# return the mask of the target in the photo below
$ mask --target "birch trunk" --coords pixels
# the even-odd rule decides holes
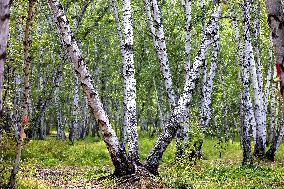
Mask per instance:
[[[277,120],[277,112],[276,114],[277,110],[276,99],[277,90],[276,83],[272,82],[272,87],[270,101],[270,119],[269,136],[269,144],[272,145],[273,139],[275,135],[276,128],[277,122],[276,124]]]
[[[185,30],[186,34],[185,41],[185,55],[184,74],[184,80],[185,82],[189,80],[189,75],[191,63],[190,61],[191,45],[191,28],[192,30],[191,21],[191,0],[186,0],[183,4],[183,8],[185,13]],[[177,150],[176,155],[178,157],[182,157],[184,154],[188,141],[188,136],[189,124],[187,120],[182,121],[184,122],[183,127],[179,128],[177,132],[177,142],[176,146]],[[186,108],[185,113],[185,114],[189,114],[189,110],[187,109]],[[188,117],[189,115],[185,116]]]
[[[144,163],[144,166],[152,173],[157,173],[159,162],[162,157],[163,153],[166,149],[169,144],[175,136],[178,129],[182,120],[189,120],[185,113],[186,109],[188,108],[191,101],[193,92],[195,88],[195,82],[199,79],[200,75],[200,69],[203,65],[203,61],[210,45],[213,43],[213,39],[216,34],[219,20],[221,13],[221,6],[217,5],[216,6],[212,14],[208,24],[205,30],[204,36],[199,50],[195,59],[195,61],[189,74],[189,79],[185,84],[183,93],[178,102],[178,104],[173,111],[169,121],[165,126],[165,127]]]
[[[10,8],[12,1],[13,0],[1,0],[0,3],[0,116],[2,115],[3,107],[3,92],[4,72],[4,67],[6,60],[6,53],[7,43],[9,35],[9,24],[10,12]],[[1,132],[0,130],[0,134],[1,136]]]
[[[71,125],[69,129],[69,141],[73,144],[75,139],[75,135],[76,135],[78,128],[78,118],[79,100],[79,81],[77,76],[74,71],[74,94],[72,108],[72,121]]]
[[[111,126],[110,122],[102,106],[98,92],[94,87],[93,82],[90,77],[88,69],[83,60],[82,56],[69,25],[61,4],[56,0],[48,0],[49,7],[54,17],[64,48],[68,55],[74,67],[76,73],[81,83],[81,85],[88,99],[88,103],[104,136],[104,140],[106,144],[112,160],[113,164],[115,168],[115,175],[121,176],[126,174],[133,173],[134,170],[132,165],[128,163],[126,156],[122,151],[120,147],[119,141],[114,131]]]
[[[249,61],[249,63],[251,70],[254,95],[255,103],[255,108],[256,130],[256,139],[254,151],[254,155],[257,157],[263,157],[265,153],[266,143],[266,132],[265,117],[263,103],[263,95],[262,90],[261,90],[259,85],[257,71],[253,53],[253,50],[251,42],[250,29],[250,3],[248,0],[244,0],[243,10],[243,14],[244,36],[244,51],[246,60],[244,61]]]
[[[123,69],[124,87],[124,104],[126,112],[126,121],[128,137],[128,147],[129,145],[128,154],[129,160],[138,164],[140,160],[138,149],[138,135],[137,131],[136,108],[136,81],[135,76],[134,59],[132,51],[133,47],[133,32],[131,6],[131,0],[123,0],[123,14],[124,36],[124,49],[125,53],[123,57],[124,59]]]
[[[252,159],[250,143],[250,135],[249,133],[251,120],[250,111],[249,112],[250,108],[247,104],[250,100],[249,87],[249,78],[248,74],[249,74],[248,68],[249,66],[244,63],[243,64],[242,69],[244,73],[242,78],[243,84],[243,93],[241,103],[242,103],[241,107],[242,105],[241,111],[245,112],[244,113],[243,115],[243,119],[240,130],[241,138],[241,142],[243,150],[243,165],[250,164],[252,163]]]
[[[284,133],[284,113],[282,113],[281,119],[281,123],[280,128],[278,132],[274,138],[272,143],[269,149],[266,153],[266,158],[272,161],[274,161],[275,155],[276,152],[278,148],[281,143]]]
[[[196,153],[192,153],[192,155],[197,157],[200,158],[201,156],[201,150],[206,130],[208,128],[211,117],[212,112],[211,105],[212,99],[213,81],[214,79],[217,66],[217,62],[219,49],[220,45],[219,44],[219,26],[217,26],[217,32],[215,36],[214,37],[214,41],[212,53],[211,64],[209,74],[207,74],[206,66],[205,67],[203,71],[203,79],[202,83],[203,83],[201,91],[202,91],[201,98],[201,113],[200,111],[201,117],[201,124],[202,136],[200,140],[198,141]],[[205,64],[206,65],[206,61],[205,59]]]
[[[10,12],[10,8],[12,1],[13,0],[1,0],[0,3],[0,120],[2,123],[3,115],[3,102],[4,74],[4,68],[6,60],[6,55],[7,43],[9,36],[9,24]],[[2,141],[2,134],[3,126],[1,122],[0,127],[0,145]]]
[[[254,48],[255,52],[256,68],[257,77],[259,89],[258,89],[262,94],[263,90],[263,80],[262,67],[260,55],[260,17],[260,4],[259,0],[252,0],[252,12],[254,16],[253,22],[254,30],[255,45]]]
[[[15,93],[14,97],[13,102],[14,109],[12,118],[14,127],[14,133],[16,140],[18,140],[20,136],[19,130],[20,128],[20,109],[17,105],[20,103],[21,95],[21,90],[20,88],[21,80],[20,76],[16,73],[15,72],[14,81],[14,85]]]
[[[243,18],[244,36],[244,48],[242,62],[242,73],[243,71],[242,78],[243,85],[242,106],[242,111],[244,111],[244,120],[242,124],[241,132],[242,136],[243,158],[243,164],[248,164],[252,163],[251,150],[250,145],[249,126],[254,123],[252,114],[253,114],[251,106],[250,94],[249,89],[249,69],[253,70],[252,71],[253,77],[254,86],[254,90],[256,109],[256,122],[257,126],[256,133],[256,141],[255,145],[258,149],[262,141],[257,138],[261,136],[259,136],[259,132],[261,120],[261,111],[262,105],[260,97],[260,94],[257,93],[258,85],[257,77],[252,49],[250,38],[249,27],[250,11],[250,5],[248,0],[244,0],[243,9],[243,15],[242,20]],[[264,149],[265,151],[265,146]]]
[[[157,0],[152,0],[153,16],[152,18],[152,16],[150,3],[146,0],[145,0],[145,4],[147,12],[149,25],[152,35],[153,40],[157,55],[158,58],[160,63],[160,67],[164,81],[167,93],[168,98],[170,103],[171,110],[173,110],[176,105],[176,95],[173,88],[171,71],[170,70],[166,44],[165,37],[164,28],[163,24],[161,20],[161,15]]]
[[[186,35],[185,42],[185,58],[184,75],[185,80],[186,82],[189,78],[190,65],[191,65],[190,61],[191,55],[190,57],[191,49],[191,32],[192,28],[191,19],[191,0],[185,0],[184,8],[186,21],[184,22],[186,23],[185,26]]]
[[[211,109],[212,95],[213,85],[213,81],[214,79],[217,66],[217,62],[219,49],[220,48],[219,39],[219,34],[217,33],[214,37],[214,42],[213,46],[211,64],[210,71],[208,75],[205,80],[206,80],[203,86],[202,87],[203,94],[203,98],[201,102],[201,114],[202,126],[203,128],[207,128],[209,124],[212,112]],[[219,28],[217,25],[217,31],[218,33]]]
[[[56,113],[57,117],[57,139],[59,140],[63,140],[65,139],[64,126],[63,128],[62,117],[62,112],[60,106],[60,94],[59,96],[60,88],[60,84],[62,80],[62,66],[63,68],[62,64],[61,64],[58,71],[58,75],[53,79],[55,85],[54,98],[55,98],[54,100],[57,111]],[[65,61],[64,59],[63,61]]]
[[[15,187],[16,179],[17,172],[18,172],[21,155],[24,138],[26,137],[24,132],[24,128],[29,122],[29,118],[28,114],[30,99],[30,83],[29,79],[31,60],[31,56],[30,51],[32,44],[32,33],[33,19],[35,12],[35,6],[37,2],[36,0],[29,0],[28,15],[26,23],[26,25],[24,33],[24,65],[23,69],[24,73],[24,93],[23,97],[22,116],[22,122],[21,124],[19,133],[20,133],[19,139],[17,140],[16,151],[16,156],[15,160],[7,188],[13,188]]]
[[[270,35],[269,45],[268,52],[268,67],[269,65],[267,72],[266,84],[264,90],[265,94],[264,92],[264,111],[265,115],[267,114],[268,102],[268,100],[270,92],[270,87],[271,83],[270,85],[272,78],[272,66],[274,65],[273,62],[273,51],[272,36]],[[265,117],[265,124],[266,122],[266,115]]]
[[[234,16],[233,19],[233,23],[232,23],[234,34],[234,41],[236,44],[237,61],[238,63],[241,62],[241,65],[244,60],[243,54],[244,50],[240,42],[239,31],[238,23],[236,18]],[[253,106],[252,101],[251,102],[251,97],[249,97],[250,100],[247,101],[247,106],[249,112],[248,116],[250,117],[247,119],[251,120],[250,125],[252,132],[254,140],[254,144],[256,144],[256,123]],[[243,118],[241,118],[241,122],[242,123],[243,123],[244,119],[245,119],[243,115]],[[241,78],[241,73],[239,73],[239,78]],[[243,126],[242,125],[241,123],[241,127]],[[243,96],[241,95],[240,95],[241,97]],[[242,112],[242,107],[241,110]],[[241,130],[242,128],[240,128],[240,129]],[[242,137],[242,134],[241,135]]]
[[[128,154],[129,160],[135,163],[139,163],[140,159],[138,149],[138,135],[137,131],[136,108],[136,84],[134,63],[134,59],[132,51],[133,47],[133,32],[131,6],[131,0],[123,0],[123,23],[124,29],[122,34],[122,31],[116,4],[116,1],[113,1],[113,10],[115,18],[117,25],[118,33],[121,45],[121,51],[123,62],[123,67],[124,89],[124,125],[127,129],[128,139],[128,146],[129,144]]]

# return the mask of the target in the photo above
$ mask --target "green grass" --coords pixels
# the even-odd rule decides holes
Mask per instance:
[[[95,142],[92,138],[88,138],[84,140],[78,141],[75,142],[75,145],[71,145],[66,141],[58,141],[54,138],[50,138],[47,140],[42,141],[36,140],[30,140],[28,144],[26,144],[23,153],[22,158],[23,162],[32,162],[39,165],[46,166],[56,166],[60,165],[65,166],[100,166],[111,165],[111,161],[107,150],[105,145],[103,141]]]
[[[219,145],[216,139],[207,138],[203,146],[203,155],[204,159],[195,163],[175,160],[175,141],[171,143],[164,154],[160,168],[160,179],[171,187],[182,188],[277,188],[284,188],[284,170],[282,161],[284,157],[284,145],[281,145],[276,157],[277,161],[273,163],[269,162],[255,162],[253,166],[241,166],[242,156],[242,150],[238,141],[230,142],[226,144]],[[30,140],[25,144],[22,156],[22,164],[19,176],[18,188],[52,188],[43,182],[35,181],[34,176],[36,167],[66,167],[70,169],[77,167],[83,171],[82,175],[68,176],[70,180],[79,178],[92,179],[110,174],[113,170],[112,164],[105,145],[103,141],[88,137],[84,140],[76,141],[74,145],[70,145],[67,141],[57,141],[55,138],[51,137],[46,140]],[[140,135],[139,144],[141,159],[144,161],[157,138],[150,138],[146,135]],[[7,157],[13,157],[13,148],[6,152]],[[52,179],[58,179],[55,175]]]

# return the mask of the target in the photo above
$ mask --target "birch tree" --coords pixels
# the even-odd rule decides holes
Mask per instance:
[[[131,6],[131,0],[123,0],[123,14],[124,36],[124,49],[125,53],[123,57],[124,59],[123,69],[124,85],[124,105],[126,109],[126,121],[128,136],[128,143],[129,147],[128,154],[129,160],[138,163],[140,158],[138,151],[138,135],[137,131],[136,108],[136,83],[135,76],[134,59],[132,51],[133,45],[133,32]]]
[[[243,150],[243,164],[250,164],[252,163],[252,159],[250,143],[250,136],[249,132],[251,127],[251,124],[254,123],[252,114],[253,114],[251,103],[250,91],[249,86],[250,88],[250,83],[249,79],[250,73],[249,73],[251,66],[252,62],[254,61],[252,52],[252,48],[250,40],[249,24],[250,16],[250,3],[248,0],[244,0],[243,8],[242,13],[243,28],[244,36],[244,42],[243,53],[241,62],[242,72],[242,77],[243,89],[241,103],[241,111],[243,111],[243,120],[241,124],[241,139]]]
[[[157,173],[159,162],[161,158],[163,153],[173,138],[174,138],[182,120],[187,120],[188,118],[185,113],[186,109],[189,107],[195,87],[196,81],[200,76],[200,67],[204,66],[203,61],[210,45],[214,42],[214,36],[216,35],[217,31],[218,24],[222,9],[218,3],[215,8],[208,23],[204,32],[203,38],[201,43],[200,48],[195,58],[194,64],[192,66],[189,73],[189,77],[190,79],[186,82],[184,87],[183,92],[178,102],[178,104],[172,112],[170,119],[166,125],[164,129],[160,135],[154,146],[145,160],[144,165],[149,171],[153,173]]]
[[[117,6],[115,0],[112,2],[113,6],[113,10],[117,25],[117,28],[121,46],[121,50],[123,62],[123,67],[124,89],[124,123],[127,129],[129,150],[128,149],[128,154],[129,160],[138,163],[140,159],[138,149],[138,135],[137,131],[136,108],[136,84],[134,63],[134,59],[132,51],[133,45],[133,31],[131,9],[131,1],[127,0],[123,1],[123,27],[124,25],[123,33],[121,26],[117,9]]]
[[[24,65],[23,69],[24,73],[24,93],[23,97],[22,116],[22,122],[21,124],[19,133],[20,133],[18,141],[17,139],[16,152],[16,156],[15,160],[7,188],[14,188],[15,186],[17,172],[18,172],[21,155],[22,148],[23,144],[23,141],[25,137],[24,129],[27,124],[28,124],[29,120],[29,114],[28,109],[29,111],[30,93],[30,83],[29,78],[30,74],[31,56],[30,51],[32,44],[32,34],[33,18],[35,13],[35,9],[37,1],[35,0],[29,0],[28,11],[28,15],[26,23],[26,25],[24,33]]]
[[[128,164],[130,157],[128,159],[121,149],[118,139],[112,127],[99,99],[98,93],[95,89],[79,49],[68,24],[68,22],[62,7],[57,0],[48,0],[49,6],[52,12],[62,40],[65,50],[74,66],[75,71],[79,78],[82,87],[88,98],[88,102],[96,118],[96,120],[102,132],[114,166],[116,175],[125,175],[133,172],[133,163]],[[170,142],[174,137],[178,128],[179,122],[184,115],[184,110],[189,106],[195,86],[195,82],[199,77],[199,72],[200,68],[203,64],[202,62],[209,47],[213,42],[217,27],[217,23],[221,14],[221,6],[217,5],[206,28],[200,49],[196,57],[189,79],[184,88],[184,92],[179,101],[179,105],[175,109],[168,124],[165,127],[163,132],[144,163],[144,168],[153,173],[157,172],[158,165],[163,153]],[[124,24],[125,30],[124,35],[132,34],[130,25],[129,27],[130,22],[129,18],[130,2],[125,2],[124,10],[129,10],[124,15]],[[125,35],[125,44],[132,44],[131,35],[130,39]]]
[[[13,0],[1,0],[0,3],[0,121],[2,120],[3,108],[3,102],[4,74],[4,68],[6,60],[6,55],[7,43],[9,35],[9,22],[10,12],[10,8],[12,1]],[[3,126],[1,122],[0,125],[0,146],[2,142],[2,128]]]
[[[243,14],[244,36],[244,56],[249,62],[252,79],[254,95],[255,105],[255,111],[256,129],[255,138],[254,155],[261,158],[264,156],[266,147],[266,113],[264,107],[264,98],[263,100],[264,95],[261,89],[262,87],[263,86],[259,86],[259,80],[262,76],[257,75],[261,72],[257,72],[257,69],[253,52],[253,49],[251,41],[250,26],[250,2],[246,0],[245,0],[243,6]]]
[[[84,61],[73,34],[71,31],[70,26],[64,12],[62,5],[56,0],[49,0],[48,2],[50,10],[52,13],[64,48],[70,60],[74,67],[76,73],[80,81],[82,87],[88,99],[88,103],[95,118],[97,123],[101,130],[107,147],[111,157],[113,164],[115,168],[114,175],[120,176],[132,173],[134,171],[134,167],[129,164],[125,153],[121,150],[119,141],[113,129],[106,113],[103,108],[98,92],[95,88],[87,67],[84,62]]]
[[[148,19],[148,24],[150,28],[152,39],[153,37],[154,47],[155,47],[157,56],[160,64],[160,68],[164,81],[165,86],[166,88],[167,94],[170,104],[171,109],[173,109],[176,105],[176,96],[175,92],[173,88],[172,75],[170,69],[166,43],[164,29],[165,31],[163,24],[161,20],[161,15],[159,7],[158,2],[157,0],[153,0],[149,2],[148,0],[145,0],[145,5],[147,13]],[[153,11],[152,13],[151,9],[152,7]]]

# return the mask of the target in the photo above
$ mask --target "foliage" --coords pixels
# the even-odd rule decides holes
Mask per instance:
[[[3,132],[3,140],[1,145],[0,146],[1,147],[0,152],[1,159],[0,160],[1,161],[0,166],[0,188],[6,184],[9,177],[11,171],[10,169],[15,156],[15,143],[16,143],[11,132]],[[3,161],[2,159],[3,157]]]

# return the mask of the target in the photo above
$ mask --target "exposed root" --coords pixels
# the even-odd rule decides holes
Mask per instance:
[[[170,188],[163,183],[156,180],[154,176],[145,169],[143,168],[138,168],[135,174],[133,174],[121,177],[111,186],[110,186],[106,188],[121,189],[166,189]]]

